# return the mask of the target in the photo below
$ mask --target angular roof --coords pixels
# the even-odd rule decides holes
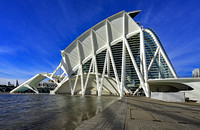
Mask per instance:
[[[100,22],[86,31],[80,36],[71,43],[66,49],[62,51],[63,60],[67,63],[68,72],[74,69],[74,67],[80,63],[85,62],[91,59],[93,54],[97,54],[106,49],[108,43],[111,45],[115,44],[121,41],[124,34],[127,38],[131,36],[140,30],[140,28],[137,24],[132,18],[136,16],[140,11],[133,11],[128,13],[124,11],[118,12],[120,13],[115,14]]]

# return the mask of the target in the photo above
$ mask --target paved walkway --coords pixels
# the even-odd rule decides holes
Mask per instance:
[[[156,100],[154,100],[144,97],[128,97],[117,101],[107,108],[101,113],[97,115],[89,120],[83,122],[80,126],[76,128],[77,130],[94,129],[99,129],[106,130],[104,129],[118,130],[123,129],[127,130],[142,129],[177,129],[186,130],[191,129],[195,130],[196,129],[200,130],[200,104],[194,103],[174,103],[164,102]]]

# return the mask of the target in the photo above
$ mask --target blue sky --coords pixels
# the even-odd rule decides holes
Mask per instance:
[[[60,50],[64,49],[75,39],[85,31],[97,23],[114,14],[123,10],[127,11],[142,10],[142,12],[133,20],[140,21],[144,28],[152,28],[156,32],[163,44],[179,76],[191,76],[193,69],[200,68],[200,0],[182,0],[178,1],[174,0],[162,0],[158,1],[154,0],[149,1],[145,0],[109,0],[72,0],[74,1],[66,0],[1,0],[0,3],[0,84],[4,84],[8,81],[14,82],[16,78],[21,83],[38,73],[45,72],[53,72],[58,65],[61,59]]]

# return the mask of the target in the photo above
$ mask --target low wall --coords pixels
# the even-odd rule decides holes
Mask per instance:
[[[183,92],[151,92],[151,97],[152,99],[156,99],[165,101],[174,102],[185,102],[185,93]]]

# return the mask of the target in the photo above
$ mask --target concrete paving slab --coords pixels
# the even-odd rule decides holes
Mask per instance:
[[[166,129],[189,130],[187,129],[199,130],[200,126],[200,104],[196,103],[182,103],[166,102],[152,99],[144,97],[127,97],[123,99],[115,102],[107,108],[101,113],[99,114],[87,121],[84,121],[80,126],[76,128],[77,130],[86,129],[117,130],[123,130],[123,129],[127,130],[142,129],[142,130],[147,129],[149,130],[154,129]]]

